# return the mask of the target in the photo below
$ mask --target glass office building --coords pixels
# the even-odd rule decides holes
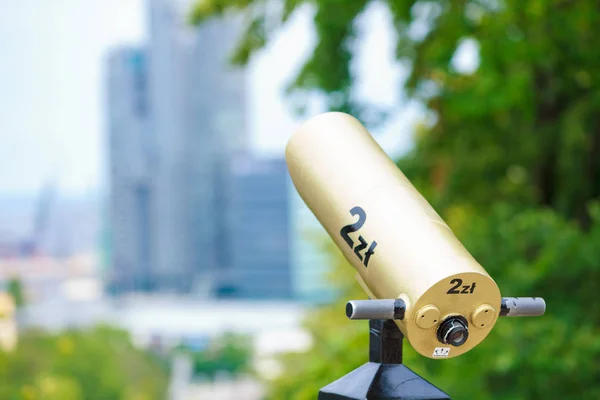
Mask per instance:
[[[232,165],[233,182],[232,189],[232,218],[230,222],[232,263],[228,283],[224,288],[231,297],[251,299],[288,299],[293,297],[293,280],[290,262],[290,230],[288,210],[289,204],[289,179],[284,159],[258,159],[250,157],[239,157]]]
[[[118,48],[109,55],[107,77],[108,129],[110,164],[110,184],[111,266],[107,277],[111,290],[148,290],[150,285],[151,255],[150,237],[151,227],[151,203],[152,182],[150,170],[151,158],[151,143],[149,136],[148,75],[147,55],[145,51],[135,48]]]

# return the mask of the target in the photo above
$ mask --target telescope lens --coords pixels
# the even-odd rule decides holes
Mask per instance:
[[[438,329],[437,334],[438,339],[441,343],[451,345],[457,347],[463,345],[466,341],[468,337],[468,324],[465,318],[461,316],[452,316],[445,320]]]

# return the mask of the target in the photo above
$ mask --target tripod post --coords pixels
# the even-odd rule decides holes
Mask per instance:
[[[370,340],[369,345],[369,362],[332,383],[319,390],[318,400],[365,400],[369,399],[386,400],[450,400],[449,396],[426,380],[415,373],[402,363],[402,349],[403,335],[393,320],[371,319],[369,323]]]

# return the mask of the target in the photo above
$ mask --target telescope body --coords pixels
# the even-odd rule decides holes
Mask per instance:
[[[495,282],[478,262],[471,256],[442,219],[379,146],[359,121],[347,114],[334,112],[319,115],[305,122],[289,141],[286,150],[286,159],[292,180],[300,195],[357,272],[357,280],[371,299],[402,299],[406,306],[404,318],[395,322],[416,351],[429,358],[451,358],[464,353],[479,344],[495,325],[501,309],[501,294]],[[454,348],[440,342],[440,325],[452,317],[468,323],[468,339]]]

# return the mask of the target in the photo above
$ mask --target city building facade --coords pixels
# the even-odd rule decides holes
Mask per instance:
[[[112,229],[111,246],[111,260],[112,266],[107,277],[111,287],[118,287],[124,290],[146,290],[150,287],[151,251],[150,233],[152,228],[151,223],[151,197],[153,180],[150,169],[152,162],[151,144],[149,137],[148,70],[147,55],[143,50],[135,48],[120,48],[113,51],[108,58],[107,96],[108,110],[108,135],[110,162],[110,221]]]
[[[239,153],[246,153],[248,147],[246,99],[246,71],[230,66],[229,57],[240,33],[241,21],[231,17],[209,20],[197,28],[187,24],[188,1],[150,0],[149,5],[149,42],[140,67],[131,63],[133,50],[118,50],[109,58],[109,124],[111,148],[111,187],[112,257],[110,273],[116,292],[141,291],[184,293],[202,297],[228,297],[233,286],[252,297],[262,297],[234,279],[252,282],[248,270],[260,275],[268,270],[279,276],[274,294],[264,296],[274,298],[290,298],[288,214],[283,212],[287,206],[287,192],[281,184],[287,176],[282,159],[276,167],[267,167],[271,172],[258,173],[255,169],[264,164],[253,158],[246,175],[231,166]],[[268,216],[282,220],[273,228],[281,244],[262,269],[252,267],[257,260],[241,257],[239,218],[258,218]],[[267,205],[254,207],[257,194],[246,186],[253,180],[274,185],[263,193]],[[137,87],[139,75],[143,77],[145,102],[139,103]],[[250,235],[257,238],[272,235],[266,227]],[[144,160],[140,168],[129,166],[140,157]],[[275,199],[267,196],[277,196],[276,209],[269,209]],[[136,114],[141,104],[145,105],[143,114]]]
[[[231,248],[232,266],[229,276],[230,280],[229,293],[232,297],[252,299],[290,299],[294,297],[293,288],[293,279],[290,262],[289,195],[289,178],[284,159],[261,159],[245,156],[235,160],[232,166],[233,179],[232,202]]]

